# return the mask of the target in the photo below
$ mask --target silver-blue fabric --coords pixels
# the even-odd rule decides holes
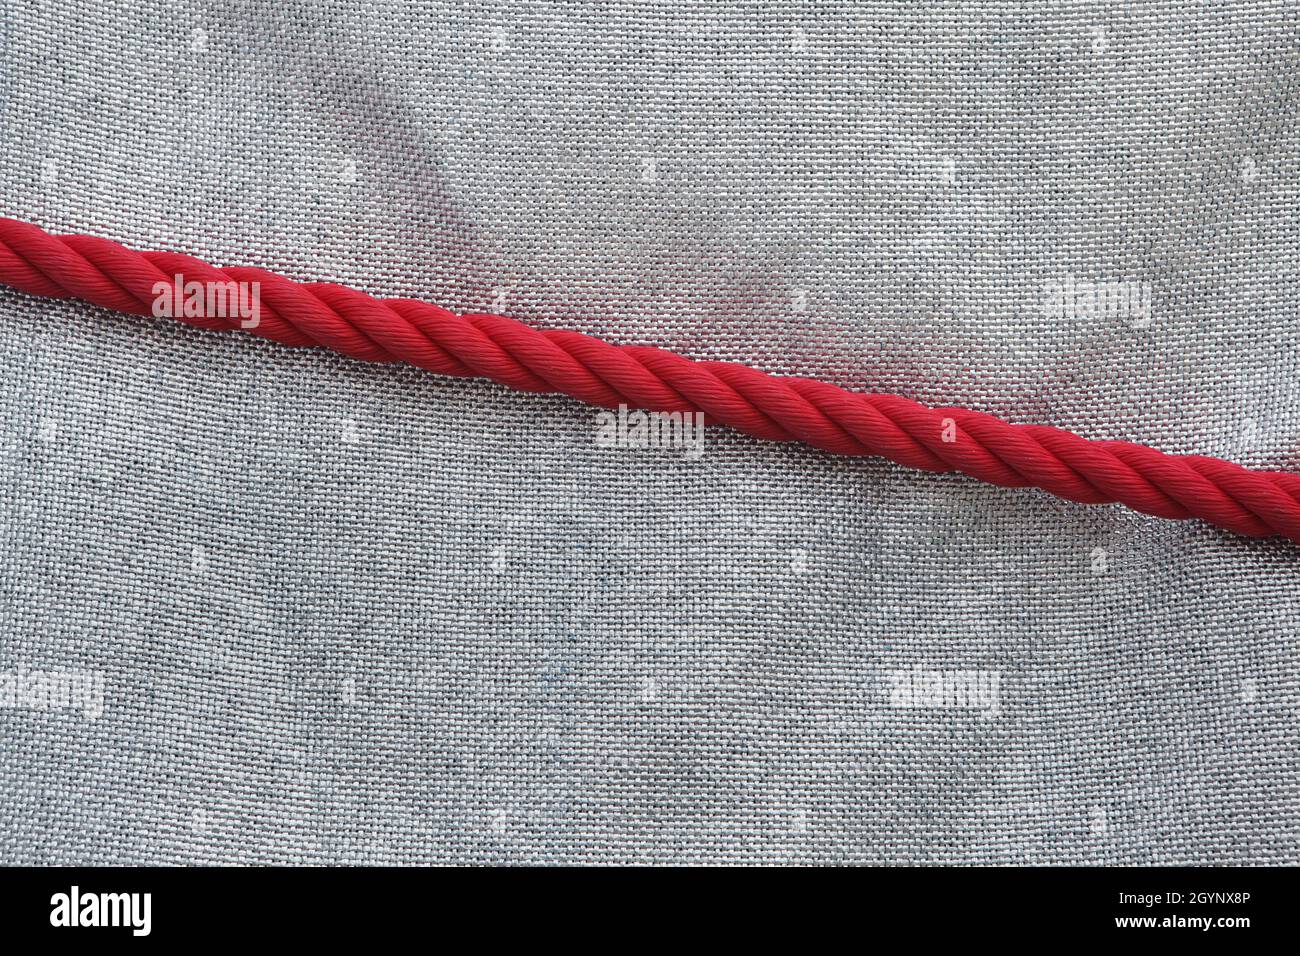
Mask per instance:
[[[0,290],[0,863],[792,863],[1131,864],[1300,862],[1300,548],[1159,519],[708,430],[704,450],[600,448],[596,412],[571,401],[384,366]],[[752,365],[1260,467],[1300,469],[1300,176],[1295,2],[985,4],[326,2],[4,1],[0,3],[0,215],[289,274]]]

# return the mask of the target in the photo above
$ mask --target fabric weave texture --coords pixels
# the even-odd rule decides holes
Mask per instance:
[[[709,430],[703,454],[598,447],[596,413],[565,398],[539,396],[0,290],[0,673],[91,673],[103,682],[102,712],[0,700],[0,863],[793,863],[1116,864],[1300,862],[1300,554],[1295,545],[1160,519]],[[34,3],[0,2],[0,213],[74,232],[479,312],[879,391],[1260,468],[1299,471],[1300,19],[1295,2],[1101,4],[311,3]],[[979,675],[975,704],[897,691],[954,675]],[[1117,309],[1084,295],[1058,309],[1061,287],[1139,290]]]

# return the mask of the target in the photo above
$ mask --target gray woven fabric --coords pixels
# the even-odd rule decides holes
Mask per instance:
[[[708,430],[704,453],[598,448],[596,413],[575,403],[138,318],[1,291],[0,314],[0,863],[503,862],[1300,863],[1300,550],[1179,523]],[[446,304],[759,366],[1262,467],[1300,468],[1298,13],[1295,2],[1009,4],[375,3],[4,2],[0,25],[0,212],[44,225]],[[1133,308],[1054,308],[1065,284],[1115,283]]]

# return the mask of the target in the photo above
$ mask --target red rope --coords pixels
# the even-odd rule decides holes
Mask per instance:
[[[703,411],[709,419],[767,440],[798,441],[846,455],[878,455],[921,470],[964,473],[1003,486],[1037,486],[1063,498],[1086,503],[1120,502],[1147,514],[1176,519],[1196,517],[1247,536],[1282,535],[1300,543],[1300,475],[1250,470],[1216,458],[1167,455],[1145,446],[1117,441],[1092,441],[1052,427],[1012,424],[963,408],[930,408],[899,396],[855,393],[817,380],[773,376],[739,364],[693,360],[654,347],[618,346],[575,332],[538,330],[496,315],[459,315],[417,300],[377,299],[336,284],[300,283],[256,268],[218,268],[176,252],[135,252],[106,239],[79,235],[51,235],[28,223],[0,218],[0,282],[40,296],[79,298],[116,311],[152,315],[158,282],[260,283],[260,323],[253,333],[293,346],[321,345],[369,362],[404,361],[442,375],[485,377],[524,391],[560,392],[595,405],[665,411]],[[176,316],[182,321],[208,329],[239,328],[240,317]]]

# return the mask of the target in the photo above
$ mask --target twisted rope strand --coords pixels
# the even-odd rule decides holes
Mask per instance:
[[[136,252],[104,238],[49,234],[30,223],[0,218],[0,282],[39,296],[82,299],[106,308],[139,315],[152,315],[157,282],[260,283],[260,325],[247,331],[290,346],[322,346],[370,362],[406,362],[442,375],[485,377],[522,391],[562,393],[591,404],[614,409],[620,405],[662,412],[704,412],[708,419],[767,440],[801,442],[843,455],[877,455],[920,470],[963,473],[1003,487],[1033,486],[1084,504],[1120,502],[1140,512],[1172,519],[1198,518],[1247,536],[1281,535],[1300,543],[1300,475],[1250,470],[1222,460],[1198,456],[1176,456],[1122,441],[1094,441],[1048,426],[1012,424],[969,409],[928,407],[898,396],[856,393],[813,379],[776,377],[740,364],[694,360],[653,347],[614,345],[577,332],[537,330],[504,316],[454,313],[431,304],[405,299],[379,299],[333,283],[300,283],[256,268],[218,268],[177,252]],[[241,328],[239,316],[177,315],[178,320],[207,329]]]

